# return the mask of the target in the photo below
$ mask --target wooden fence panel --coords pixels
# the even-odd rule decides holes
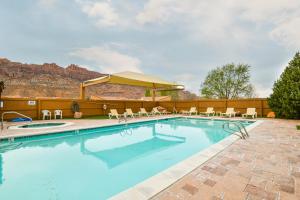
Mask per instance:
[[[191,107],[198,107],[198,101],[176,101],[175,104],[176,110],[179,112],[183,110],[190,110]]]
[[[166,108],[169,112],[173,112],[173,109],[175,105],[175,102],[169,101],[161,101],[163,102],[159,102],[159,106]]]
[[[3,108],[0,109],[0,114],[7,111],[15,111],[28,116],[32,118],[37,118],[37,101],[33,100],[35,99],[19,98],[2,98],[3,104]],[[5,119],[9,119],[17,117],[21,117],[19,115],[11,114],[7,114],[6,116],[5,114]],[[29,101],[33,101],[36,103],[33,105],[29,105]]]
[[[143,106],[143,102],[141,101],[126,101],[125,104],[125,108],[131,108],[134,113],[136,113],[140,111],[140,108],[144,107]]]
[[[205,112],[207,109],[207,107],[213,107],[215,111],[222,112],[224,112],[226,107],[226,100],[199,100],[198,103],[198,111],[201,112]]]
[[[158,102],[145,101],[144,103],[143,101],[143,107],[149,112],[153,109],[151,108],[158,106]]]
[[[106,115],[110,109],[117,109],[119,113],[124,113],[126,108],[131,108],[134,112],[138,112],[140,107],[144,107],[147,111],[151,111],[153,107],[160,106],[164,107],[169,111],[173,111],[173,107],[175,107],[177,111],[184,110],[189,110],[191,106],[196,106],[199,112],[205,111],[207,107],[214,107],[215,111],[219,111],[224,112],[227,107],[233,107],[241,113],[245,113],[247,108],[251,107],[255,107],[260,117],[261,113],[265,117],[271,110],[269,107],[266,99],[253,99],[231,100],[213,100],[205,99],[190,101],[167,101],[159,102],[143,101],[137,100],[138,101],[101,100],[84,100],[62,99],[41,99],[19,98],[3,98],[4,103],[4,107],[0,109],[0,113],[7,111],[14,111],[19,112],[35,119],[41,118],[41,110],[48,110],[52,112],[57,109],[63,110],[63,117],[72,117],[73,113],[71,109],[72,102],[75,101],[79,103],[80,109],[84,116],[99,115]],[[18,116],[12,115],[6,115],[6,120]],[[103,105],[107,106],[106,110],[103,109]],[[35,101],[35,104],[30,103],[29,101]]]

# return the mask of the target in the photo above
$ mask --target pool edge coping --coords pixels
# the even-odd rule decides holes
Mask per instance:
[[[117,200],[134,199],[145,200],[149,199],[153,197],[173,184],[182,178],[207,161],[211,159],[216,155],[240,139],[237,135],[231,133],[231,135],[205,149],[198,152],[168,168],[127,189],[109,198],[111,200]],[[245,128],[249,132],[256,127],[264,122],[264,120],[257,120]],[[191,118],[196,118],[194,117],[188,117]]]
[[[69,126],[74,124],[74,122],[46,122],[42,123],[31,123],[28,125],[42,124],[57,123],[64,123],[61,125],[49,127],[45,127],[33,128],[22,128],[20,127],[25,125],[21,125],[9,126],[8,129],[13,130],[44,130],[54,128],[61,128]],[[22,137],[21,135],[20,137]]]
[[[93,125],[89,126],[76,128],[64,130],[57,130],[59,131],[52,130],[48,128],[39,130],[43,131],[45,132],[31,133],[26,133],[15,135],[1,135],[0,133],[0,141],[3,140],[14,138],[31,137],[33,137],[43,135],[47,135],[63,133],[63,132],[70,131],[85,130],[92,129],[109,127],[114,126],[120,126],[128,124],[133,124],[143,122],[148,122],[158,120],[168,119],[179,118],[182,116],[178,115],[171,115],[173,116],[167,115],[169,116],[155,116],[160,118],[145,118],[139,119],[136,121],[128,121],[125,123],[118,123],[118,122],[117,118],[116,121],[106,124]],[[21,130],[19,129],[10,129],[13,130]],[[67,126],[62,126],[65,127],[69,127]],[[60,128],[62,127],[57,127]]]

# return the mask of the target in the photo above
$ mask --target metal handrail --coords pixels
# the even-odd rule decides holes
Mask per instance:
[[[123,116],[124,116],[123,119],[126,124],[127,124],[128,118],[127,117],[127,113],[125,112]],[[121,123],[122,120],[121,117],[118,117],[118,123]]]
[[[249,134],[244,125],[240,122],[234,122],[241,126],[244,131],[246,136],[249,137]]]
[[[226,122],[228,123],[224,123],[223,126],[223,130],[229,133],[234,134],[238,136],[242,139],[246,139],[245,135],[244,134],[241,130],[240,127],[235,124],[234,125],[239,129],[238,131],[235,129],[230,128],[230,123]],[[239,134],[235,133],[237,132],[241,133]],[[226,130],[226,126],[227,124],[227,128]]]
[[[222,127],[223,127],[223,130],[230,133],[234,132],[232,133],[236,135],[237,135],[242,139],[247,139],[245,138],[250,136],[249,135],[245,127],[241,122],[235,121],[228,121],[230,122],[225,122]],[[230,126],[231,124],[236,126],[238,129],[238,131],[241,135],[236,134],[237,130],[230,128]],[[226,126],[227,124],[227,129],[229,130],[226,130]]]
[[[4,125],[4,115],[7,114],[15,114],[23,117],[29,119],[32,123],[32,118],[29,117],[23,114],[19,113],[15,111],[6,111],[8,112],[3,112],[1,118],[1,129],[2,131],[4,127],[3,123]]]

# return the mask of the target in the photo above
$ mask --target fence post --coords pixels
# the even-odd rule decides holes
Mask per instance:
[[[41,100],[39,98],[37,101],[37,119],[40,120],[41,104]]]
[[[263,100],[261,98],[261,117],[263,117]]]

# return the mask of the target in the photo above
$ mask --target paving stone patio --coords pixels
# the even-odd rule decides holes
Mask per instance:
[[[279,199],[293,200],[300,199],[300,130],[296,130],[296,124],[300,124],[300,121],[290,120],[267,120],[255,128],[250,133],[250,138],[246,140],[239,140],[211,159],[169,187],[152,198],[154,200],[173,200],[180,199],[203,200],[217,200],[226,199],[230,200],[241,199],[253,200],[264,199],[268,200]]]

